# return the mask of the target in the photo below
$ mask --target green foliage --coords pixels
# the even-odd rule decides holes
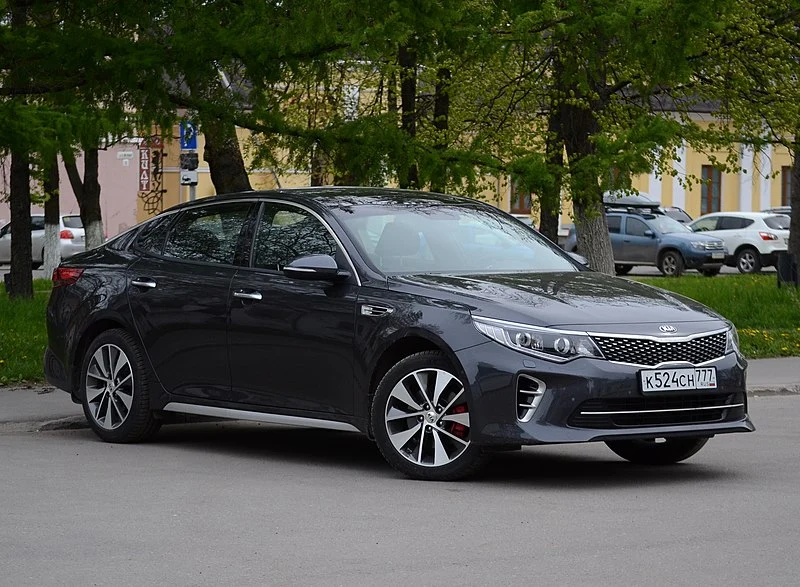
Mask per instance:
[[[800,356],[800,291],[790,287],[777,288],[775,274],[756,275],[728,275],[711,279],[696,275],[689,275],[679,278],[637,278],[637,280],[674,292],[701,302],[733,322],[739,333],[742,351],[749,358],[757,358],[783,356]]]

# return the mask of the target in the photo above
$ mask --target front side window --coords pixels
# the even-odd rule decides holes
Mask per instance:
[[[251,208],[251,202],[238,202],[207,206],[185,211],[174,224],[167,239],[164,249],[164,256],[178,259],[230,265],[234,264],[236,251],[242,231]]]
[[[649,230],[648,226],[643,222],[635,218],[628,218],[626,221],[626,231],[628,235],[641,237],[645,236],[645,231]]]
[[[691,229],[695,232],[700,232],[711,231],[716,230],[717,227],[718,217],[711,217],[697,220],[691,225]]]
[[[287,204],[270,204],[264,204],[256,235],[253,253],[253,266],[259,268],[280,271],[288,264],[300,257],[311,255],[327,255],[335,257],[337,252],[337,245],[335,239],[321,221],[307,210]]]

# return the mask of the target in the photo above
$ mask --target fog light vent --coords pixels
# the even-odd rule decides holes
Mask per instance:
[[[546,386],[544,382],[532,376],[521,374],[517,380],[517,412],[518,420],[522,422],[527,422],[531,420],[539,404],[546,389]]]

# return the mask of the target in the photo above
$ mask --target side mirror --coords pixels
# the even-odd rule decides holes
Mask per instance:
[[[295,259],[283,268],[283,272],[285,276],[296,279],[305,280],[338,281],[348,278],[350,276],[350,272],[339,268],[334,258],[328,255],[307,255]]]
[[[573,252],[567,252],[567,256],[568,254],[573,260],[586,267],[589,267],[589,263],[587,259],[581,255],[578,254]]]
[[[648,229],[644,231],[644,236],[652,238],[655,238],[655,234],[654,231]]]

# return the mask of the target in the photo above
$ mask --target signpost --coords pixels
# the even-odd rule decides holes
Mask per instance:
[[[198,144],[197,139],[197,130],[195,124],[190,121],[183,121],[180,125],[180,146],[181,150],[180,159],[180,168],[181,166],[180,181],[181,185],[189,185],[189,201],[195,200],[196,194],[198,158],[197,149]]]

